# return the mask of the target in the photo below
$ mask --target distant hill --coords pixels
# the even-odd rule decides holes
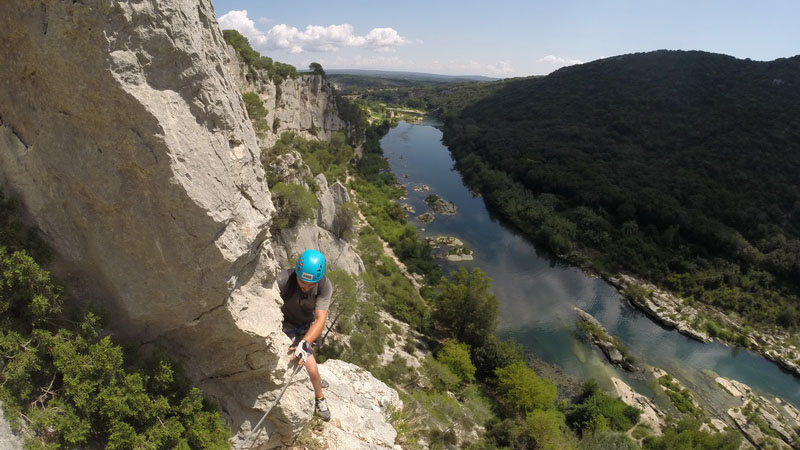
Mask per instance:
[[[787,327],[800,327],[800,76],[800,57],[759,62],[696,51],[658,51],[614,57],[561,69],[545,77],[507,80],[449,118],[444,135],[466,180],[483,193],[494,208],[528,234],[557,252],[606,272],[631,271],[693,298],[738,311],[754,321],[775,321]]]
[[[498,79],[480,76],[456,76],[411,72],[382,71],[372,70],[326,69],[327,78],[342,90],[362,89],[385,89],[433,86],[438,86],[456,83],[470,83],[494,81]]]
[[[326,73],[330,75],[354,75],[378,78],[383,78],[399,80],[431,81],[446,82],[456,82],[479,81],[486,82],[500,80],[497,78],[474,75],[447,75],[416,72],[393,71],[371,70],[347,69],[326,69]]]

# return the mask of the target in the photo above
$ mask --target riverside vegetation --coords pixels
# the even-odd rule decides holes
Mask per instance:
[[[330,273],[337,287],[332,305],[333,330],[337,335],[319,350],[320,359],[337,358],[363,366],[401,393],[405,409],[396,412],[394,421],[400,444],[406,448],[448,448],[456,445],[474,449],[515,448],[563,449],[568,448],[638,448],[625,433],[637,424],[640,411],[599,390],[591,380],[572,401],[560,400],[554,382],[541,377],[524,362],[524,350],[514,341],[497,339],[495,332],[498,314],[497,300],[490,292],[490,280],[479,270],[460,270],[443,277],[439,266],[434,263],[429,247],[406,220],[406,214],[398,201],[403,194],[382,153],[379,140],[391,127],[389,120],[367,123],[368,116],[358,101],[344,100],[357,107],[349,109],[349,120],[361,120],[365,138],[360,159],[354,159],[342,135],[329,142],[313,142],[285,133],[268,153],[275,155],[291,151],[300,152],[314,175],[324,173],[329,182],[345,180],[356,196],[356,206],[368,222],[358,227],[355,220],[348,220],[353,239],[368,270],[357,278],[338,270]],[[646,448],[672,448],[687,440],[700,442],[695,448],[735,448],[716,445],[722,441],[738,443],[738,435],[716,435],[700,430],[700,421],[677,421],[664,437],[649,436],[644,440]],[[425,281],[419,291],[384,252],[381,240],[386,241],[408,269]],[[396,352],[394,358],[385,363],[380,356],[401,342],[404,355],[415,358],[421,350],[425,356],[417,369],[409,365],[409,359]],[[381,309],[411,326],[407,331],[387,320],[381,320]],[[281,207],[298,208],[299,200],[286,199],[296,204]]]
[[[421,107],[445,119],[444,137],[467,184],[485,197],[487,205],[535,241],[556,254],[606,277],[625,271],[675,293],[690,304],[707,305],[731,314],[740,325],[725,325],[711,317],[700,320],[700,330],[737,345],[749,346],[751,330],[760,328],[766,334],[794,335],[800,326],[800,194],[796,174],[800,168],[800,131],[795,120],[800,92],[794,80],[800,68],[800,56],[763,63],[709,53],[661,51],[610,58],[559,70],[548,76],[498,81],[363,91],[366,99],[381,99],[400,106]],[[799,343],[789,338],[786,345]]]

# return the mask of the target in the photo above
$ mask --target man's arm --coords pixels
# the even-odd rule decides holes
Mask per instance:
[[[303,339],[309,346],[319,337],[325,325],[329,311],[316,309],[314,312],[315,315],[315,319]],[[306,353],[302,351],[302,354],[296,353],[291,356],[290,360],[293,360],[297,357],[299,357],[298,364],[302,366],[305,362],[305,357]],[[296,346],[290,346],[288,351],[292,352],[296,350]],[[305,349],[304,346],[300,351]]]
[[[314,312],[315,319],[309,329],[305,334],[304,339],[307,343],[312,344],[321,334],[325,326],[326,321],[328,316],[328,311],[326,310],[315,309]]]

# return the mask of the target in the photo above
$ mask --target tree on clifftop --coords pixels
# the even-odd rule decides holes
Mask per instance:
[[[313,74],[325,76],[325,72],[320,64],[316,62],[312,62],[309,66],[309,68],[312,72]]]

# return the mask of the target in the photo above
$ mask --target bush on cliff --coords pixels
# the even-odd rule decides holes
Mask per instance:
[[[272,187],[273,200],[279,213],[273,217],[273,221],[271,227],[273,234],[287,228],[292,228],[304,221],[314,218],[319,204],[314,194],[301,185],[281,182]]]
[[[245,104],[248,115],[256,130],[261,133],[269,132],[270,126],[266,119],[268,112],[259,96],[255,93],[251,92],[242,93],[242,98]]]
[[[268,57],[262,56],[252,48],[248,40],[236,30],[223,30],[223,36],[226,42],[234,48],[239,56],[249,68],[248,78],[253,79],[257,77],[257,70],[265,71],[270,79],[277,85],[281,84],[286,78],[297,78],[299,75],[294,66],[287,64],[275,61]]]
[[[170,448],[193,449],[229,449],[230,432],[216,411],[204,402],[199,390],[190,386],[187,379],[161,356],[151,356],[143,367],[134,367],[127,361],[120,346],[113,343],[110,337],[101,335],[100,320],[94,313],[84,313],[81,320],[69,320],[63,309],[62,290],[24,249],[31,238],[36,245],[42,244],[30,233],[13,230],[20,225],[4,216],[0,221],[0,400],[6,409],[6,417],[19,429],[23,425],[29,431],[26,444],[27,449],[46,449],[84,447],[102,443],[108,449],[149,449]],[[0,209],[9,206],[0,201]]]

